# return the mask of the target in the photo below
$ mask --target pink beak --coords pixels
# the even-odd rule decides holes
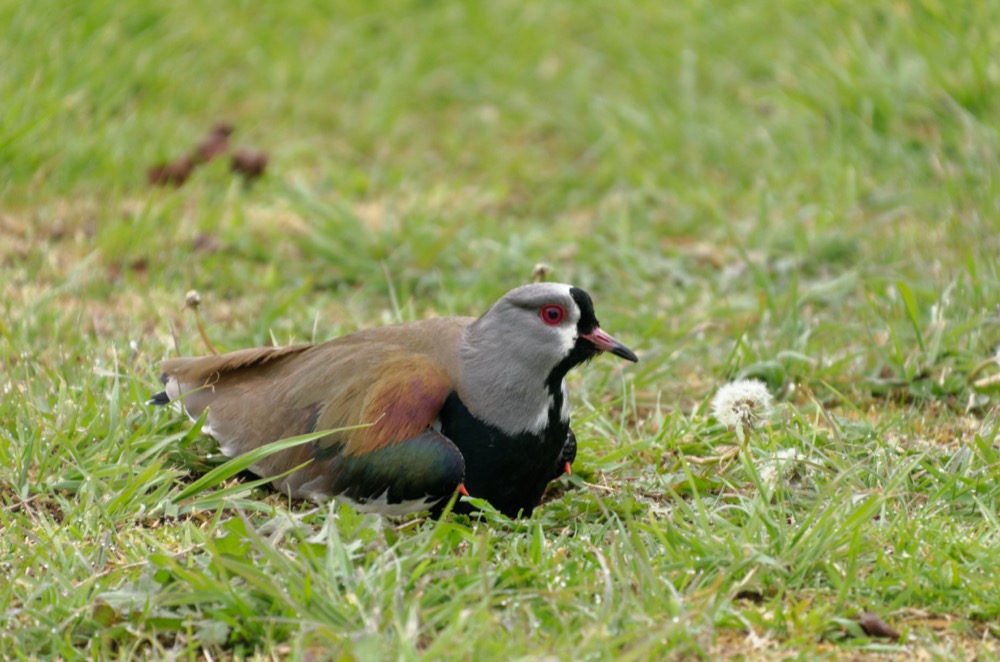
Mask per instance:
[[[638,358],[632,351],[609,334],[598,327],[594,327],[590,334],[581,334],[580,337],[585,339],[592,343],[595,347],[602,351],[606,351],[625,359],[634,362],[638,362]]]

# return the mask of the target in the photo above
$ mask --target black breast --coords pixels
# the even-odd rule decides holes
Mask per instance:
[[[466,407],[456,393],[452,393],[446,401],[440,414],[441,432],[456,444],[464,457],[466,470],[464,484],[471,496],[486,499],[499,511],[510,517],[520,514],[528,516],[540,501],[546,486],[553,477],[553,470],[567,441],[570,426],[560,420],[561,392],[554,400],[547,427],[539,434],[524,433],[512,436],[476,418]],[[467,512],[472,509],[466,504],[458,503],[454,509],[458,512]]]

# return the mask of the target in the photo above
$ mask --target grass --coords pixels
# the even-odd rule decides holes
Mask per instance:
[[[1000,469],[997,346],[1000,68],[1000,3],[610,2],[229,3],[0,1],[0,201],[0,610],[0,656],[6,658],[203,657],[638,659],[703,657],[955,658],[1000,656]],[[478,314],[540,263],[593,294],[602,325],[640,353],[635,367],[601,358],[572,376],[578,466],[531,519],[386,520],[293,501],[226,475],[211,441],[175,414],[146,407],[162,357],[206,352],[183,299],[197,288],[211,341],[221,349],[333,337],[362,327],[439,314]],[[200,168],[182,189],[150,189],[145,168],[178,155],[220,119],[236,124],[235,142],[269,151],[269,172],[256,186],[243,187],[220,160]],[[743,446],[709,414],[716,387],[736,377],[762,378],[779,401],[775,416]],[[903,634],[899,643],[865,637],[857,620],[874,611]]]

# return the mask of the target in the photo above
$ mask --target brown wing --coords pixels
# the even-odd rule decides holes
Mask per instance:
[[[312,349],[311,345],[296,345],[278,348],[254,348],[214,356],[168,359],[161,363],[162,380],[166,385],[166,392],[171,402],[183,396],[183,408],[193,418],[198,418],[206,407],[215,402],[217,398],[231,396],[229,389],[242,390],[239,385],[267,375],[269,367],[281,368],[284,360]],[[220,391],[225,386],[226,392]]]
[[[225,455],[232,457],[276,440],[320,430],[371,424],[368,428],[331,434],[311,444],[274,454],[252,469],[263,477],[280,474],[311,459],[317,460],[305,469],[275,482],[277,487],[297,496],[298,488],[308,482],[313,493],[323,475],[325,460],[336,455],[359,456],[416,436],[432,424],[454,384],[447,370],[431,357],[392,345],[399,332],[348,336],[325,344],[244,350],[220,356],[164,361],[162,366],[170,400],[180,398],[187,413],[196,418],[209,408],[204,431],[217,439]],[[448,334],[438,341],[448,343]]]
[[[344,452],[348,455],[364,454],[415,436],[433,424],[447,397],[454,387],[446,372],[425,356],[399,350],[381,353],[377,361],[367,362],[367,370],[354,372],[340,383],[345,387],[324,403],[316,425],[317,430],[366,423],[372,426],[347,433]]]
[[[342,378],[337,378],[336,388],[322,389],[325,379],[310,379],[310,390],[318,387],[329,395],[324,399],[319,392],[296,394],[295,401],[312,403],[306,409],[318,413],[310,431],[369,424],[369,427],[329,435],[310,445],[290,449],[287,456],[278,458],[260,474],[271,475],[283,472],[312,458],[316,461],[299,471],[276,482],[277,487],[295,496],[332,496],[339,493],[340,472],[344,459],[381,458],[380,451],[420,437],[434,422],[453,386],[446,373],[424,356],[398,350],[380,353],[379,360],[372,362],[359,358],[354,361],[359,369]],[[395,467],[401,476],[406,474],[406,467]]]

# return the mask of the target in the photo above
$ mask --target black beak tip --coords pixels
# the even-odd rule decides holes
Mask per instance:
[[[638,358],[635,353],[624,345],[618,345],[610,350],[611,353],[622,358],[634,363],[638,363]]]

